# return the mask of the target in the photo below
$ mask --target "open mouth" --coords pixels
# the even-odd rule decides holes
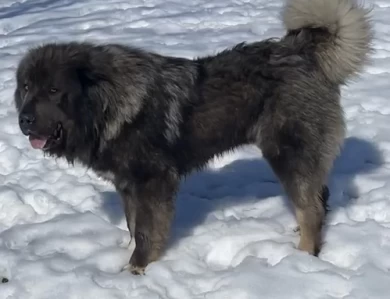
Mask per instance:
[[[58,123],[56,127],[56,128],[51,135],[47,137],[39,136],[33,133],[30,133],[29,138],[30,143],[33,148],[35,149],[39,149],[46,150],[60,143],[62,139],[63,133],[63,128],[61,123]]]

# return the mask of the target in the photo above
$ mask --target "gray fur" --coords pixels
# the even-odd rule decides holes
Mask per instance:
[[[48,139],[43,150],[48,154],[58,157],[65,157],[69,162],[80,161],[113,183],[122,197],[128,226],[136,245],[128,267],[134,273],[142,273],[147,265],[160,257],[167,241],[174,212],[175,197],[181,179],[195,170],[203,168],[211,158],[242,145],[253,144],[258,146],[276,174],[294,205],[301,235],[298,248],[312,254],[318,254],[321,246],[321,233],[329,191],[326,185],[327,176],[342,144],[345,132],[343,113],[340,103],[340,86],[362,69],[368,58],[371,40],[371,28],[366,11],[351,0],[290,0],[286,6],[282,16],[288,33],[279,40],[267,40],[248,44],[242,43],[215,55],[190,60],[176,57],[167,57],[122,45],[95,45],[87,43],[49,44],[30,50],[18,65],[15,100],[22,132],[32,138],[32,146],[38,138]],[[59,92],[48,92],[53,85]]]
[[[330,34],[330,41],[322,44],[317,45],[316,55],[321,66],[324,72],[332,81],[342,84],[348,79],[360,71],[363,66],[367,63],[368,54],[372,51],[371,45],[371,41],[373,37],[373,32],[371,28],[369,15],[370,10],[364,8],[355,1],[347,0],[288,0],[282,14],[284,25],[287,30],[294,30],[307,27],[314,28],[327,28]]]
[[[176,140],[175,139],[180,137],[180,133],[179,126],[182,120],[179,108],[180,110],[180,104],[179,102],[174,100],[169,104],[169,108],[166,115],[165,115],[167,127],[164,134],[169,142],[172,143]]]
[[[118,98],[113,99],[111,96],[102,94],[102,98],[114,101],[112,102],[107,102],[105,107],[110,107],[112,115],[112,121],[107,121],[103,134],[105,135],[105,140],[109,140],[116,137],[122,125],[126,122],[131,122],[133,118],[140,110],[142,106],[142,100],[146,94],[146,90],[143,88],[148,81],[148,73],[152,71],[147,69],[145,66],[142,72],[139,71],[145,58],[139,56],[143,52],[135,53],[132,59],[128,59],[126,49],[119,46],[110,46],[103,49],[115,57],[112,61],[112,68],[122,69],[125,65],[128,72],[125,78],[117,78],[122,82],[112,82],[122,88],[123,86],[122,80],[125,79],[127,84],[125,87],[127,96],[125,97],[118,95]],[[97,64],[100,62],[96,62],[91,61],[91,64]],[[105,92],[104,86],[101,91]],[[109,88],[107,88],[107,93],[109,93]]]

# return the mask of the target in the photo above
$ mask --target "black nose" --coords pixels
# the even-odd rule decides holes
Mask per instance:
[[[28,135],[30,133],[31,127],[34,123],[35,119],[34,115],[33,115],[29,113],[21,113],[19,117],[19,124],[22,131],[25,135]]]

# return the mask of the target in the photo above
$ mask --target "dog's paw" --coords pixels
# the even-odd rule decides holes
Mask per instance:
[[[7,283],[10,281],[6,278],[4,276],[1,280],[1,283]]]
[[[300,236],[300,226],[298,226],[294,228],[293,231],[295,233],[299,233]]]
[[[145,275],[145,268],[143,267],[139,267],[129,264],[128,264],[122,268],[122,271],[128,271],[132,273],[134,275]]]

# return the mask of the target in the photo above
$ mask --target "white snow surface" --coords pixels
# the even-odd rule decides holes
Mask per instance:
[[[289,299],[317,298],[372,299],[390,299],[390,4],[388,0],[367,0],[365,5],[371,5],[376,34],[372,64],[366,67],[361,77],[342,89],[342,103],[345,110],[348,133],[342,154],[337,160],[329,178],[331,211],[324,229],[324,246],[318,259],[295,249],[300,236],[294,230],[297,224],[288,201],[276,178],[258,150],[252,147],[245,147],[211,162],[209,168],[193,175],[183,182],[178,196],[176,216],[169,245],[160,261],[148,265],[145,276],[134,276],[120,269],[128,262],[131,252],[127,247],[130,238],[119,198],[113,187],[79,165],[72,167],[62,160],[44,157],[41,152],[31,148],[27,139],[20,133],[12,98],[15,85],[15,71],[18,61],[28,48],[44,42],[78,40],[125,43],[166,54],[190,58],[213,53],[242,41],[254,41],[285,34],[279,16],[283,0],[0,0],[0,277],[6,277],[9,281],[0,285],[0,299],[72,299],[87,298],[102,299],[131,298],[146,299],[165,298],[250,299],[254,298]]]

